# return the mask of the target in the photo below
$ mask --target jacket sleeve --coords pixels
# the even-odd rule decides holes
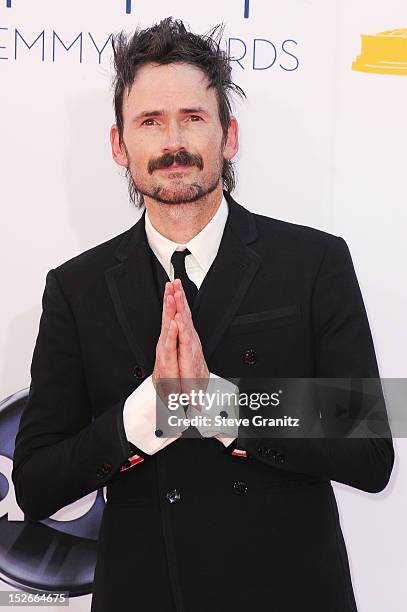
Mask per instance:
[[[313,288],[311,308],[314,348],[315,378],[345,378],[352,379],[375,378],[381,387],[373,343],[366,312],[348,246],[341,237],[333,237],[327,246]],[[394,462],[394,449],[383,396],[382,397],[382,427],[380,436],[299,438],[290,437],[280,438],[240,438],[230,447],[230,451],[237,447],[248,451],[251,457],[278,468],[340,482],[367,492],[378,492],[385,488],[389,480]],[[321,416],[323,424],[324,415],[322,409]]]
[[[12,476],[18,505],[30,519],[39,520],[49,517],[57,511],[97,489],[105,486],[135,452],[145,459],[145,453],[127,441],[123,421],[123,408],[125,399],[112,406],[95,419],[92,412],[82,364],[78,335],[72,311],[64,295],[54,270],[50,270],[47,275],[42,301],[42,313],[31,365],[31,381],[27,403],[24,408],[15,442]]]

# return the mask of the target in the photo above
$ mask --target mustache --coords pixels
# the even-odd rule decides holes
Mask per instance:
[[[201,171],[204,166],[202,157],[198,154],[193,154],[186,151],[179,151],[174,154],[172,153],[167,153],[162,156],[158,158],[152,159],[148,162],[148,171],[151,175],[155,170],[170,167],[173,163],[185,166],[189,166],[196,165]]]

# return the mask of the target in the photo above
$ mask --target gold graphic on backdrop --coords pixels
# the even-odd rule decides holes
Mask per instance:
[[[362,50],[361,55],[356,58],[352,65],[353,70],[372,73],[389,74],[407,75],[407,28],[403,29],[396,29],[383,32],[373,35],[362,35]]]

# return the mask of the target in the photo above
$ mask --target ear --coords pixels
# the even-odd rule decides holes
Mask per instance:
[[[113,158],[115,162],[124,167],[128,168],[128,160],[125,148],[124,143],[120,143],[118,126],[115,124],[111,127],[110,134],[110,138],[112,153]]]
[[[238,136],[238,123],[236,118],[233,115],[230,120],[227,136],[224,146],[223,155],[224,159],[231,160],[235,156],[237,152],[239,147]]]

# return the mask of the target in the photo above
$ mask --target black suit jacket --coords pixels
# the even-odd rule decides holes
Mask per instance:
[[[131,229],[47,272],[43,309],[32,364],[30,393],[17,436],[12,477],[19,506],[32,520],[39,520],[106,484],[107,500],[100,529],[92,604],[92,612],[120,610],[204,612],[238,612],[265,609],[281,612],[352,612],[356,609],[346,554],[331,479],[373,493],[385,488],[395,459],[390,435],[368,439],[271,439],[240,438],[227,449],[214,438],[194,439],[183,437],[151,457],[138,450],[144,461],[126,471],[119,471],[134,450],[125,437],[122,414],[125,399],[153,371],[156,345],[160,331],[162,305],[153,282],[150,253],[144,232],[144,215]],[[209,369],[222,377],[375,377],[379,376],[369,324],[348,248],[343,239],[318,230],[251,213],[227,195],[229,214],[218,253],[201,287],[194,318]],[[247,450],[247,457],[232,455],[234,447]]]

